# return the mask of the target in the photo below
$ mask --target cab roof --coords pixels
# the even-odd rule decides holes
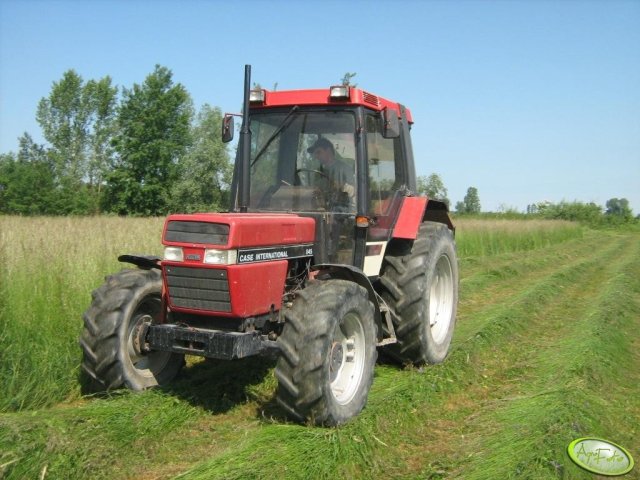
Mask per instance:
[[[331,105],[362,106],[377,111],[381,111],[387,108],[394,110],[400,115],[400,104],[355,87],[347,87],[346,95],[341,97],[331,97],[331,91],[333,87],[328,88],[318,89],[275,91],[263,90],[265,98],[261,101],[251,102],[251,109],[257,109],[292,106],[296,105],[303,106],[322,106]],[[412,116],[410,110],[405,107],[406,116],[409,123],[413,123]]]

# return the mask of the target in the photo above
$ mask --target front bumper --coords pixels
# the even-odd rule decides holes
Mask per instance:
[[[278,351],[279,348],[277,342],[269,340],[258,332],[249,332],[245,333],[198,329],[170,324],[162,324],[160,325],[150,325],[146,337],[146,347],[150,350],[169,351],[177,353],[201,356],[217,359],[229,360],[243,358],[272,351]]]

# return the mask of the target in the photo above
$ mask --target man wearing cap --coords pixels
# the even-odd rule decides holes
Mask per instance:
[[[326,175],[328,179],[332,197],[336,206],[345,207],[349,210],[353,209],[355,205],[355,185],[353,168],[348,165],[343,159],[337,157],[333,144],[326,138],[320,137],[307,151],[317,160],[321,163],[320,171]]]

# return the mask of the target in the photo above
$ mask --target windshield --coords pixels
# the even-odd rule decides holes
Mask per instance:
[[[310,111],[291,110],[275,112],[257,112],[251,116],[251,209],[274,211],[355,213],[356,184],[355,177],[355,117],[352,112],[338,111]]]

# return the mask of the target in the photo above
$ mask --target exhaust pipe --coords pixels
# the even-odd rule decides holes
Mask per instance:
[[[241,157],[239,195],[240,212],[244,213],[247,212],[250,201],[250,151],[251,139],[249,107],[251,65],[245,65],[244,92],[243,115],[239,141],[241,150]]]

